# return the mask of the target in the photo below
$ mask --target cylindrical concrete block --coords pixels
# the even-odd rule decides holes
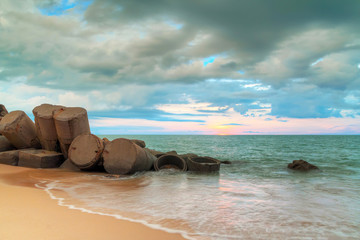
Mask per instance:
[[[39,106],[38,106],[33,109],[33,113],[35,118],[35,123],[37,135],[44,150],[45,149],[51,151],[60,151],[60,148],[54,121],[53,115],[55,111],[60,109],[64,107],[62,106],[47,104],[43,104]]]
[[[84,108],[76,107],[70,107],[66,108],[61,108],[55,111],[53,115],[57,134],[60,143],[61,151],[66,159],[68,155],[68,149],[73,140],[78,136],[84,134],[90,134],[90,128],[88,120],[87,112]]]
[[[219,160],[209,157],[191,157],[187,159],[188,170],[190,171],[205,172],[210,172],[219,171],[221,162]]]
[[[187,166],[186,161],[177,155],[166,154],[161,156],[154,162],[154,167],[156,171],[158,171],[164,169],[172,169],[181,171],[185,171],[187,170]]]
[[[113,174],[129,174],[134,173],[138,171],[145,171],[150,170],[153,165],[154,160],[157,159],[153,155],[149,153],[144,149],[127,139],[122,138],[118,138],[106,144],[103,154],[104,168],[108,173]]]
[[[12,145],[19,149],[28,148],[41,148],[39,140],[37,136],[34,122],[22,111],[14,111],[4,116],[0,123],[0,133],[6,137]]]
[[[84,134],[86,135],[81,135],[75,138],[71,144],[69,148],[68,156],[71,161],[79,168],[84,170],[88,170],[96,168],[102,161],[102,153],[104,149],[104,145],[103,140],[92,134]]]

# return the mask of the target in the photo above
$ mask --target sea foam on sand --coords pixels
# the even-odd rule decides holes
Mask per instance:
[[[54,196],[51,189],[44,188],[43,184],[53,176],[57,177],[67,173],[58,171],[50,171],[9,166],[0,164],[0,192],[2,197],[0,199],[0,239],[14,240],[29,239],[35,239],[39,240],[51,239],[55,240],[59,239],[85,239],[89,240],[102,239],[136,239],[140,240],[145,239],[185,239],[181,234],[175,234],[151,228],[139,223],[121,218],[99,213],[76,207],[68,206],[61,206],[62,200]],[[36,184],[43,189],[36,189],[35,184]],[[57,201],[49,198],[49,195]]]

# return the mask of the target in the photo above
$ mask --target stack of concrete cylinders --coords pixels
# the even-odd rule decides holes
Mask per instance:
[[[0,123],[0,133],[8,139],[10,143],[18,149],[31,148],[41,148],[40,142],[37,136],[34,122],[27,116],[25,112],[21,111],[13,111],[3,117]]]
[[[55,111],[53,116],[58,139],[60,143],[60,147],[65,159],[68,157],[68,150],[70,145],[75,138],[80,135],[85,134],[90,134],[90,128],[88,120],[87,112],[84,108],[76,107],[69,107],[65,108],[61,108]]]
[[[92,134],[85,134],[76,137],[72,142],[69,148],[68,157],[72,163],[76,165],[79,168],[83,170],[90,170],[96,168],[102,164],[102,154],[104,149],[104,145],[103,140],[96,136]]]
[[[134,173],[138,171],[146,171],[151,169],[156,158],[156,157],[149,153],[146,149],[142,148],[130,140],[122,138],[118,138],[106,144],[103,154],[104,168],[108,173],[113,174],[130,174]]]
[[[62,106],[47,104],[43,104],[39,106],[38,106],[33,109],[33,113],[35,118],[35,123],[37,135],[44,150],[45,149],[51,151],[60,151],[60,146],[59,146],[57,134],[53,117],[54,112],[64,107]]]

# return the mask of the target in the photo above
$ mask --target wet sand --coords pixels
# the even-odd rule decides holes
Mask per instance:
[[[60,169],[58,172],[57,169],[52,171],[9,166],[0,163],[0,239],[4,240],[43,239],[62,240],[83,239],[90,240],[107,239],[138,240],[185,239],[179,234],[174,234],[150,228],[141,224],[118,219],[108,216],[104,216],[83,212],[58,205],[56,200],[51,199],[45,191],[35,187],[36,184],[54,174],[54,176],[63,174]],[[69,174],[82,174],[80,173],[66,173]]]

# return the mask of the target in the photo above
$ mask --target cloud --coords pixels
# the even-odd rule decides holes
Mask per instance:
[[[215,1],[165,1],[155,0],[151,2],[140,0],[129,1],[121,0],[92,1],[82,0],[27,0],[21,1],[1,0],[0,8],[0,100],[11,109],[22,108],[30,112],[33,107],[43,102],[87,107],[90,117],[116,117],[145,119],[156,121],[208,123],[208,118],[222,117],[227,120],[216,125],[238,122],[236,118],[232,121],[228,117],[270,119],[269,124],[280,118],[357,118],[359,114],[360,68],[360,32],[358,28],[360,5],[359,1],[346,0],[342,1],[328,0],[309,1],[255,0],[246,2],[233,0]]]
[[[244,124],[234,123],[230,123],[226,124],[223,124],[223,126],[244,126]]]

